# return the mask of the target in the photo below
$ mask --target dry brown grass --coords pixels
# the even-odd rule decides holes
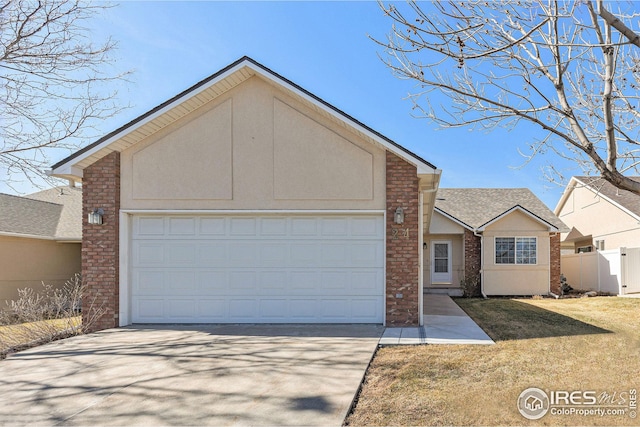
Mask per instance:
[[[24,349],[28,348],[60,338],[78,334],[81,330],[81,316],[47,320],[10,325],[0,326],[0,359],[4,358],[7,354]]]
[[[537,300],[515,299],[463,299],[456,301],[496,342],[495,346],[437,345],[381,348],[378,352],[368,372],[355,410],[346,420],[347,425],[638,425],[640,421],[626,416],[594,417],[548,415],[537,421],[529,421],[521,416],[516,407],[517,397],[525,388],[536,387],[546,390],[587,390],[621,392],[634,388],[640,390],[640,299],[627,299],[612,297],[598,297],[589,299]]]

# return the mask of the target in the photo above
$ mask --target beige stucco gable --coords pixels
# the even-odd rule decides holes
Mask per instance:
[[[568,232],[561,234],[561,242],[567,242],[569,248],[591,245],[595,240],[605,241],[601,244],[604,249],[614,249],[620,247],[636,247],[640,239],[640,224],[637,218],[590,188],[572,182],[567,194],[563,197],[562,202],[556,209],[556,213],[561,220],[571,228],[576,230],[586,238],[577,240],[574,233],[570,237]]]
[[[430,234],[464,234],[464,228],[460,225],[436,210],[434,210],[429,227],[428,232]]]
[[[549,232],[549,226],[531,217],[531,216],[520,210],[513,210],[484,227],[484,234],[493,233],[515,233],[515,235],[519,235],[518,233],[526,234],[530,232]]]
[[[299,102],[275,85],[255,75],[231,90],[170,126],[122,152],[122,209],[385,209],[385,150],[353,133]]]

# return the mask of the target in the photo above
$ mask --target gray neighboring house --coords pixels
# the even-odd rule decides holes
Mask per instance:
[[[560,233],[568,230],[564,223],[539,199],[528,188],[439,188],[437,193],[433,217],[424,239],[424,287],[427,292],[444,292],[461,295],[463,291],[462,282],[472,282],[471,293],[490,295],[543,295],[549,292],[558,292],[560,280]]]
[[[18,289],[31,287],[37,290],[42,288],[42,282],[56,286],[61,286],[75,274],[80,272],[81,254],[82,190],[78,188],[63,186],[42,191],[22,197],[13,195],[0,194],[0,307],[4,306],[4,302],[18,298]]]

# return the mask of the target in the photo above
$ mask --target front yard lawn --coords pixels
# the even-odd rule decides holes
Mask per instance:
[[[614,297],[597,297],[573,299],[459,299],[455,301],[497,342],[492,346],[448,345],[406,346],[380,348],[368,371],[355,409],[345,422],[352,425],[639,425],[640,419],[631,417],[629,406],[629,391],[634,388],[640,393],[640,300]],[[524,418],[517,409],[517,399],[521,392],[531,386],[547,391],[596,391],[599,400],[602,392],[610,395],[610,406],[625,409],[625,415],[554,415],[549,413],[535,422]]]
[[[0,325],[0,360],[5,358],[8,353],[20,350],[78,333],[82,323],[81,316],[75,316],[66,318],[46,320],[10,325]]]

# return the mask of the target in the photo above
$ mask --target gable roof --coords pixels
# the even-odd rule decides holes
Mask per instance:
[[[487,226],[505,216],[515,211],[522,212],[539,222],[549,227],[551,231],[563,231],[568,229],[564,223],[539,199],[528,188],[439,188],[436,196],[435,209],[469,229],[481,231]]]
[[[622,210],[631,215],[640,221],[640,196],[626,190],[619,189],[612,184],[600,177],[578,176],[572,177],[554,211],[558,215],[573,190],[577,186],[583,186],[593,192],[593,193],[602,197]],[[640,176],[630,176],[631,179],[640,182]]]
[[[81,188],[59,187],[38,192],[24,197],[5,194],[0,194],[0,235],[37,238],[60,241],[81,241],[82,231],[82,197]]]
[[[52,166],[51,175],[69,179],[82,178],[83,169],[113,151],[122,151],[161,129],[166,127],[212,100],[225,93],[252,77],[257,76],[281,88],[317,112],[332,120],[350,128],[358,135],[371,142],[382,146],[417,167],[418,174],[429,174],[440,173],[435,166],[388,138],[306,90],[252,59],[245,56],[158,106]]]

